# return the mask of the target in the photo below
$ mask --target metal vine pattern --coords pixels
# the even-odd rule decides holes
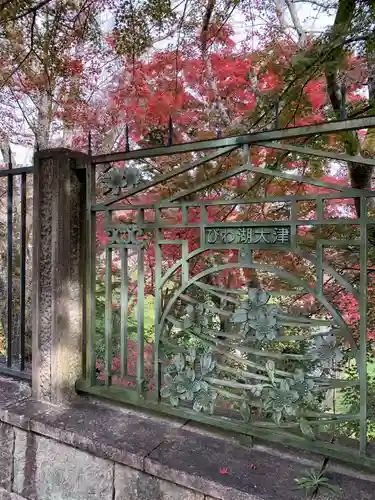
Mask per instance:
[[[273,357],[272,347],[267,353],[267,341],[288,340],[282,337],[284,324],[292,322],[295,328],[311,328],[304,322],[299,324],[297,319],[284,314],[276,305],[269,303],[270,297],[264,290],[249,288],[246,300],[238,301],[238,306],[228,318],[229,329],[224,332],[220,330],[220,310],[216,311],[212,301],[187,306],[184,317],[180,322],[170,316],[169,320],[176,326],[205,341],[210,345],[209,353],[198,356],[195,349],[190,349],[186,355],[180,353],[169,366],[164,378],[165,386],[161,391],[162,397],[169,397],[172,406],[178,406],[179,401],[193,401],[193,410],[214,412],[216,398],[221,389],[215,390],[220,385],[227,387],[225,396],[230,400],[232,395],[237,401],[236,405],[246,423],[252,415],[251,406],[257,406],[265,417],[270,416],[277,425],[292,418],[297,419],[302,432],[313,439],[314,434],[307,417],[319,417],[317,398],[326,394],[330,387],[330,377],[337,361],[342,360],[342,355],[336,343],[336,336],[329,330],[316,336],[311,340],[309,357],[316,362],[315,369],[320,368],[328,376],[322,380],[304,372],[303,365],[295,369],[294,373],[283,373],[276,369],[275,361],[266,357]],[[219,343],[221,356],[225,356],[224,348],[230,355],[227,361],[229,366],[234,357],[233,352],[236,348],[250,354],[245,360],[261,373],[242,373],[243,381],[229,381],[220,378],[226,371],[225,366],[217,366],[215,345],[218,338],[226,338]],[[196,399],[202,391],[211,403],[201,406],[194,403]],[[244,361],[237,355],[237,365]],[[260,354],[261,360],[257,361]]]
[[[169,190],[169,180],[187,172],[197,172],[202,165],[251,146],[277,149],[297,154],[343,161],[343,154],[285,143],[289,139],[375,126],[374,118],[299,127],[169,146],[92,157],[92,170],[86,183],[91,186],[87,206],[88,231],[87,236],[87,362],[85,378],[77,383],[80,390],[180,417],[188,418],[271,441],[374,467],[375,454],[369,444],[367,428],[374,419],[367,392],[368,321],[368,230],[375,222],[369,203],[372,193],[332,184],[325,180],[254,166],[250,162],[219,173],[216,177],[202,176],[202,182],[191,182],[186,189]],[[256,175],[322,189],[317,193],[308,191],[282,196],[230,197],[229,189],[215,199],[198,194],[228,179]],[[147,182],[141,182],[142,161],[174,155],[191,154],[186,165],[180,158]],[[140,167],[110,168],[104,181],[111,194],[107,197],[95,183],[95,169],[97,164],[114,164],[121,160]],[[334,256],[354,252],[357,258],[355,278],[335,267]],[[332,218],[326,207],[354,198],[361,206],[360,218],[348,210]],[[336,296],[343,292],[355,305],[356,324],[347,316]],[[106,238],[98,258],[95,224],[102,224]],[[357,394],[358,404],[347,408],[344,403],[349,390]],[[164,199],[154,200],[154,186],[164,185]],[[345,156],[345,161],[362,162],[375,166],[375,160]],[[354,367],[348,376],[344,375],[346,366]],[[342,435],[351,443],[339,443]]]
[[[123,224],[121,225],[107,228],[106,232],[107,232],[109,239],[109,244],[115,245],[134,246],[138,246],[144,248],[147,242],[146,237],[145,231],[134,224],[132,225]]]

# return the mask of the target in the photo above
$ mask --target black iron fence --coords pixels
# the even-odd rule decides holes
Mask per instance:
[[[13,167],[10,160],[7,169],[0,170],[0,373],[7,374],[29,379],[31,375],[31,298],[32,289],[31,266],[32,207],[33,167]]]

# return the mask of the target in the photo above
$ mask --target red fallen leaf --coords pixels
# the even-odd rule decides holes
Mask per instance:
[[[220,474],[222,475],[229,474],[229,471],[227,467],[223,467],[221,468],[220,469]]]
[[[255,470],[257,468],[255,464],[249,464],[249,468],[253,470]]]

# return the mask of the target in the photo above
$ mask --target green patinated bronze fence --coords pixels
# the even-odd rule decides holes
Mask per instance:
[[[368,266],[374,217],[371,200],[374,193],[279,169],[277,158],[273,169],[251,164],[251,149],[260,148],[294,155],[294,159],[306,158],[375,166],[375,160],[305,146],[297,139],[375,127],[375,118],[370,118],[269,131],[240,136],[90,157],[93,166],[87,172],[87,280],[86,377],[77,383],[80,390],[246,434],[369,466],[375,466],[375,454],[368,440],[368,425],[372,418],[372,409],[367,400],[368,334],[372,327],[368,305],[369,273]],[[277,189],[289,189],[292,194],[280,196],[276,193],[257,198],[246,195],[247,186],[266,182],[268,192],[279,179],[284,183]],[[183,176],[190,175],[191,186],[185,179],[183,188],[154,201],[153,188]],[[146,160],[168,158],[178,155],[173,166],[159,175],[149,175]],[[231,164],[205,179],[198,173],[229,156]],[[359,407],[347,412],[343,404],[347,390],[358,391]],[[243,192],[233,197],[225,180],[241,179]],[[96,233],[99,229],[106,235],[102,252],[97,252]],[[354,376],[345,376],[344,368],[350,365],[356,368]],[[214,200],[206,196],[214,186],[219,186]],[[360,208],[360,217],[351,206],[353,198]],[[351,267],[342,265],[354,256],[357,260]],[[351,318],[344,307],[346,302],[352,303]],[[298,192],[302,185],[312,186],[310,191]],[[191,162],[183,163],[182,156],[189,153]],[[151,296],[153,303],[152,315],[147,301]],[[126,160],[128,169],[115,166]]]

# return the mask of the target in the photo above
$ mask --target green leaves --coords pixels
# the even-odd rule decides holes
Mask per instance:
[[[138,58],[153,45],[153,40],[152,34],[153,28],[157,27],[159,32],[170,27],[175,19],[175,13],[172,9],[170,1],[161,0],[147,0],[139,4],[136,3],[131,0],[122,0],[119,4],[115,16],[115,28],[116,50],[119,55],[123,55],[134,58]]]
[[[323,476],[323,472],[318,472],[311,470],[307,475],[299,478],[296,478],[295,481],[297,484],[297,489],[301,489],[306,490],[306,493],[318,493],[320,489],[327,489],[335,493],[340,492],[340,489],[335,485],[329,484],[329,479]]]

